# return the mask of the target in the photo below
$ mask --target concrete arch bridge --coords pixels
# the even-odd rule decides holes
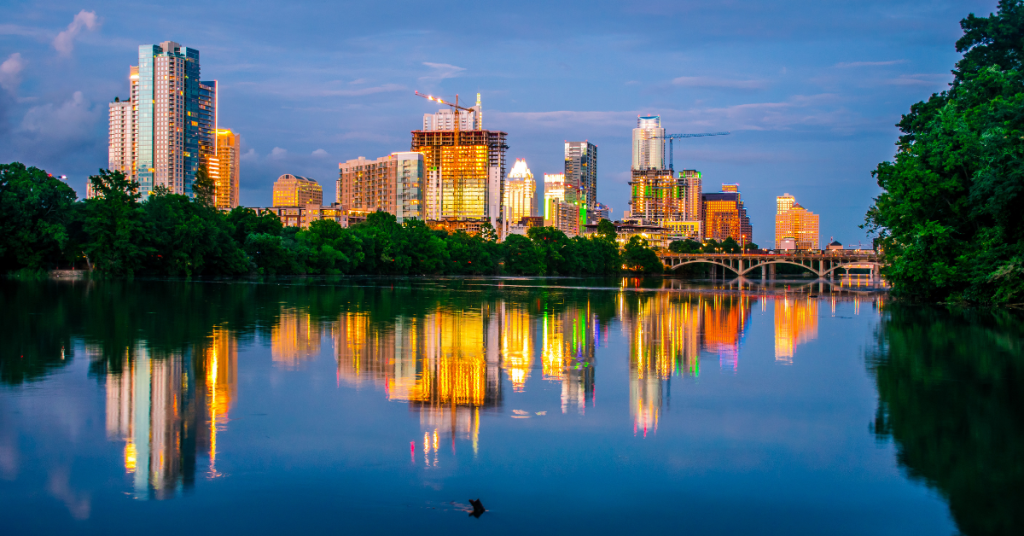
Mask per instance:
[[[740,277],[750,277],[759,270],[762,278],[775,276],[775,265],[784,264],[799,266],[814,273],[820,278],[835,279],[837,270],[847,271],[869,269],[873,279],[879,277],[882,264],[879,255],[874,252],[809,252],[777,253],[707,254],[703,253],[685,254],[662,252],[657,255],[668,270],[674,270],[690,264],[709,264],[730,270]]]

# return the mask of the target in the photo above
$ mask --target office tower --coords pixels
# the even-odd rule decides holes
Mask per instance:
[[[685,198],[685,208],[684,215],[686,220],[693,221],[703,221],[702,206],[702,188],[701,173],[696,170],[684,170],[679,173],[686,191]]]
[[[323,198],[321,186],[314,179],[288,174],[284,174],[278,178],[274,185],[273,194],[273,207],[303,207],[307,205],[322,205]]]
[[[583,195],[580,189],[566,181],[564,174],[545,174],[544,207],[544,225],[557,228],[570,237],[577,236],[581,228],[586,222],[586,213],[582,200]]]
[[[638,116],[637,128],[633,129],[632,144],[632,170],[665,169],[665,130],[661,127],[660,116]]]
[[[722,185],[723,192],[703,194],[704,238],[721,241],[729,237],[733,238],[738,244],[744,245],[752,241],[752,228],[744,206],[741,200],[741,195],[738,189],[738,185]]]
[[[217,81],[199,81],[199,87],[197,119],[192,120],[197,122],[199,165],[208,167],[211,158],[217,158],[217,131],[218,127],[217,106]]]
[[[200,165],[207,165],[215,155],[217,112],[217,82],[200,82],[199,51],[171,41],[166,41],[158,45],[139,46],[138,65],[130,68],[131,89],[130,104],[112,103],[110,110],[111,135],[108,158],[111,169],[123,170],[130,178],[138,181],[140,190],[145,196],[158,187],[165,187],[174,193],[192,195],[192,183]],[[124,115],[131,109],[131,120]]]
[[[588,212],[587,223],[596,223],[598,220],[592,211],[598,205],[597,194],[597,146],[587,141],[582,142],[565,142],[565,177],[567,182],[579,188],[583,195],[582,200]]]
[[[664,169],[632,170],[632,179],[629,184],[631,188],[631,217],[639,218],[656,225],[662,225],[667,222],[684,220],[686,191],[684,181],[676,177],[672,170]]]
[[[519,222],[522,218],[534,215],[535,195],[536,186],[533,175],[528,167],[525,159],[516,159],[514,165],[507,178],[504,190],[504,200],[505,219],[510,222]]]
[[[208,169],[209,174],[214,183],[214,207],[223,210],[229,210],[239,206],[240,160],[240,136],[228,129],[217,129],[215,140],[215,156],[209,158]]]
[[[458,131],[430,130],[432,131],[412,131],[412,150],[423,154],[426,186],[424,197],[426,208],[423,216],[428,220],[454,219],[459,220],[486,220],[497,229],[497,220],[500,216],[505,172],[506,132],[484,130]]]
[[[349,214],[367,214],[379,210],[394,214],[400,223],[409,218],[423,219],[423,171],[424,159],[422,154],[415,152],[398,152],[372,161],[362,157],[339,164],[339,178],[337,184],[337,202],[342,210]]]
[[[782,249],[782,243],[784,239],[792,239],[796,249],[801,250],[819,249],[819,215],[814,214],[795,202],[795,198],[788,193],[777,197],[777,207],[775,237],[775,249]]]

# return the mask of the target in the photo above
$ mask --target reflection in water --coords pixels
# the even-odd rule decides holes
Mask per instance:
[[[807,297],[785,297],[774,301],[775,347],[775,356],[776,362],[784,364],[792,364],[796,346],[816,339],[818,323],[818,300]]]
[[[868,354],[868,366],[876,381],[879,399],[878,412],[873,428],[880,440],[894,439],[897,449],[897,461],[911,478],[921,480],[942,494],[961,533],[968,535],[1019,534],[1024,524],[1024,412],[1024,316],[1006,311],[945,311],[887,305],[877,336],[877,346]]]
[[[561,409],[564,414],[572,407],[580,414],[584,414],[588,401],[593,404],[594,398],[595,350],[598,344],[600,327],[598,320],[590,313],[589,302],[585,304],[567,304],[559,311],[545,310],[542,315],[542,366],[543,380],[561,382]]]
[[[216,476],[216,434],[226,423],[228,411],[237,394],[237,342],[227,329],[215,328],[212,335],[189,356],[179,352],[154,352],[141,342],[133,349],[126,349],[121,370],[106,375],[106,430],[109,439],[124,441],[124,466],[127,473],[133,474],[135,497],[162,499],[173,496],[175,492],[194,485],[197,452],[206,452],[209,458],[209,476]],[[100,354],[94,348],[91,353],[98,359]]]
[[[271,354],[275,365],[288,370],[298,369],[306,360],[316,357],[320,352],[321,332],[319,323],[312,319],[307,308],[282,307],[280,317],[271,330]]]
[[[646,435],[648,431],[656,431],[661,408],[669,402],[671,376],[696,377],[700,375],[700,351],[717,353],[722,370],[736,372],[738,365],[740,344],[748,321],[753,301],[750,297],[742,295],[713,295],[670,293],[655,293],[642,295],[619,295],[619,301],[622,320],[630,340],[630,402],[634,423],[634,432]]]

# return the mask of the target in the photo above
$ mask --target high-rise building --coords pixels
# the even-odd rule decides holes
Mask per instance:
[[[337,184],[337,202],[343,210],[350,214],[367,214],[379,210],[394,214],[401,223],[407,218],[423,219],[423,171],[424,159],[422,154],[415,152],[398,152],[372,161],[362,157],[339,164],[339,178]]]
[[[733,238],[738,244],[744,245],[752,241],[752,228],[744,206],[741,200],[741,195],[738,189],[738,185],[722,185],[723,192],[703,194],[704,238],[721,241],[729,237]]]
[[[637,128],[633,129],[632,144],[632,170],[665,169],[665,130],[661,127],[660,116],[638,116]]]
[[[586,212],[582,200],[583,194],[579,188],[565,180],[564,174],[544,174],[544,225],[557,228],[570,237],[577,236],[586,222]]]
[[[216,106],[216,82],[200,82],[199,51],[171,41],[166,41],[156,45],[139,46],[138,65],[130,68],[131,93],[130,104],[113,103],[110,108],[111,135],[108,162],[139,182],[140,191],[145,195],[162,186],[174,193],[191,195],[194,177],[199,168],[215,155]],[[131,110],[130,124],[125,115],[129,106]],[[131,144],[125,142],[129,128]]]
[[[633,169],[630,183],[631,191],[631,216],[635,218],[641,218],[656,225],[661,225],[668,221],[675,221],[684,219],[686,190],[684,182],[675,176],[672,170],[664,169],[647,169],[639,170]]]
[[[587,141],[582,142],[565,142],[565,180],[579,189],[582,194],[582,201],[587,211],[587,218],[589,224],[597,221],[596,217],[592,212],[598,204],[597,195],[597,146]]]
[[[314,180],[310,178],[288,174],[284,174],[278,178],[274,185],[273,194],[273,207],[302,207],[308,205],[322,205],[323,198],[321,186]]]
[[[482,130],[462,131],[435,131],[412,131],[412,150],[423,154],[426,187],[424,193],[426,208],[423,216],[428,220],[455,219],[488,220],[493,227],[497,228],[497,220],[500,216],[505,170],[506,132]]]
[[[775,249],[783,249],[783,240],[792,239],[795,249],[802,250],[819,249],[819,215],[814,214],[795,202],[795,198],[788,193],[777,197],[777,207],[775,237]]]
[[[523,218],[535,215],[535,195],[536,185],[534,177],[527,164],[525,159],[516,159],[512,169],[509,173],[504,187],[504,201],[505,219],[510,222],[518,222]]]
[[[458,121],[458,130],[464,131],[483,130],[482,123],[482,106],[479,92],[477,95],[476,105],[472,107],[472,111],[466,111],[460,110],[457,115],[452,108],[442,109],[434,114],[424,114],[423,123],[423,131],[451,131],[455,130],[456,117]]]
[[[229,210],[239,206],[240,160],[240,136],[228,129],[217,129],[215,139],[215,156],[211,157],[207,165],[209,174],[214,183],[214,207],[223,210]]]

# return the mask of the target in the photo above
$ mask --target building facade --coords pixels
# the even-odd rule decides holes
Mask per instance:
[[[565,142],[565,165],[564,170],[565,180],[578,188],[582,194],[582,202],[588,212],[588,221],[598,221],[597,215],[591,214],[598,204],[597,195],[597,146],[587,141],[582,142]]]
[[[312,222],[323,219],[333,220],[343,227],[347,227],[354,222],[339,205],[333,204],[329,206],[322,206],[317,203],[312,203],[302,206],[293,206],[254,208],[258,215],[267,212],[277,215],[285,227],[293,227],[308,228]],[[359,217],[359,221],[364,220]]]
[[[483,130],[482,121],[482,107],[480,94],[478,92],[477,96],[476,105],[472,107],[472,111],[467,111],[459,110],[457,114],[450,108],[442,109],[434,114],[424,114],[422,131],[449,131],[458,130],[462,131]],[[456,130],[456,121],[458,126]]]
[[[665,169],[665,130],[661,127],[660,116],[638,116],[637,128],[633,128],[632,143],[632,170]]]
[[[424,159],[422,154],[415,152],[398,152],[372,161],[362,157],[339,164],[339,178],[337,184],[337,204],[348,213],[365,215],[379,210],[394,214],[400,223],[407,218],[423,219],[423,179]]]
[[[680,221],[685,219],[685,200],[686,190],[684,182],[676,177],[672,170],[664,169],[645,169],[641,170],[633,169],[632,174],[632,179],[629,184],[631,189],[631,217],[642,219],[647,222],[657,225],[661,225],[668,221]]]
[[[723,185],[723,191],[719,193],[709,193],[703,194],[704,239],[712,239],[720,241],[730,237],[742,246],[752,241],[752,228],[744,206],[737,185]]]
[[[814,214],[795,202],[795,198],[788,193],[777,197],[777,208],[775,234],[776,249],[819,250],[819,215]]]
[[[228,129],[217,129],[215,139],[215,156],[211,157],[207,165],[210,177],[214,183],[214,206],[221,210],[230,210],[239,206],[240,164],[240,136]]]
[[[109,110],[111,129],[108,151],[108,165],[113,169],[119,170],[138,182],[141,194],[147,195],[160,186],[178,194],[191,195],[195,175],[201,165],[206,165],[215,154],[216,108],[216,82],[200,82],[199,51],[171,41],[166,41],[156,45],[139,46],[138,65],[130,68],[130,104],[112,103]],[[130,107],[131,118],[125,117]]]
[[[424,156],[424,218],[428,220],[455,219],[474,219],[487,220],[497,229],[497,221],[500,217],[505,173],[506,133],[497,131],[475,130],[471,131],[412,131],[412,151],[420,153]]]
[[[306,177],[284,174],[278,178],[274,185],[273,194],[273,207],[303,207],[309,205],[321,206],[323,201],[322,188],[315,180]]]
[[[510,222],[518,222],[524,217],[533,216],[535,212],[535,197],[536,185],[534,177],[527,164],[525,159],[516,159],[512,169],[509,173],[504,187],[504,218]]]

